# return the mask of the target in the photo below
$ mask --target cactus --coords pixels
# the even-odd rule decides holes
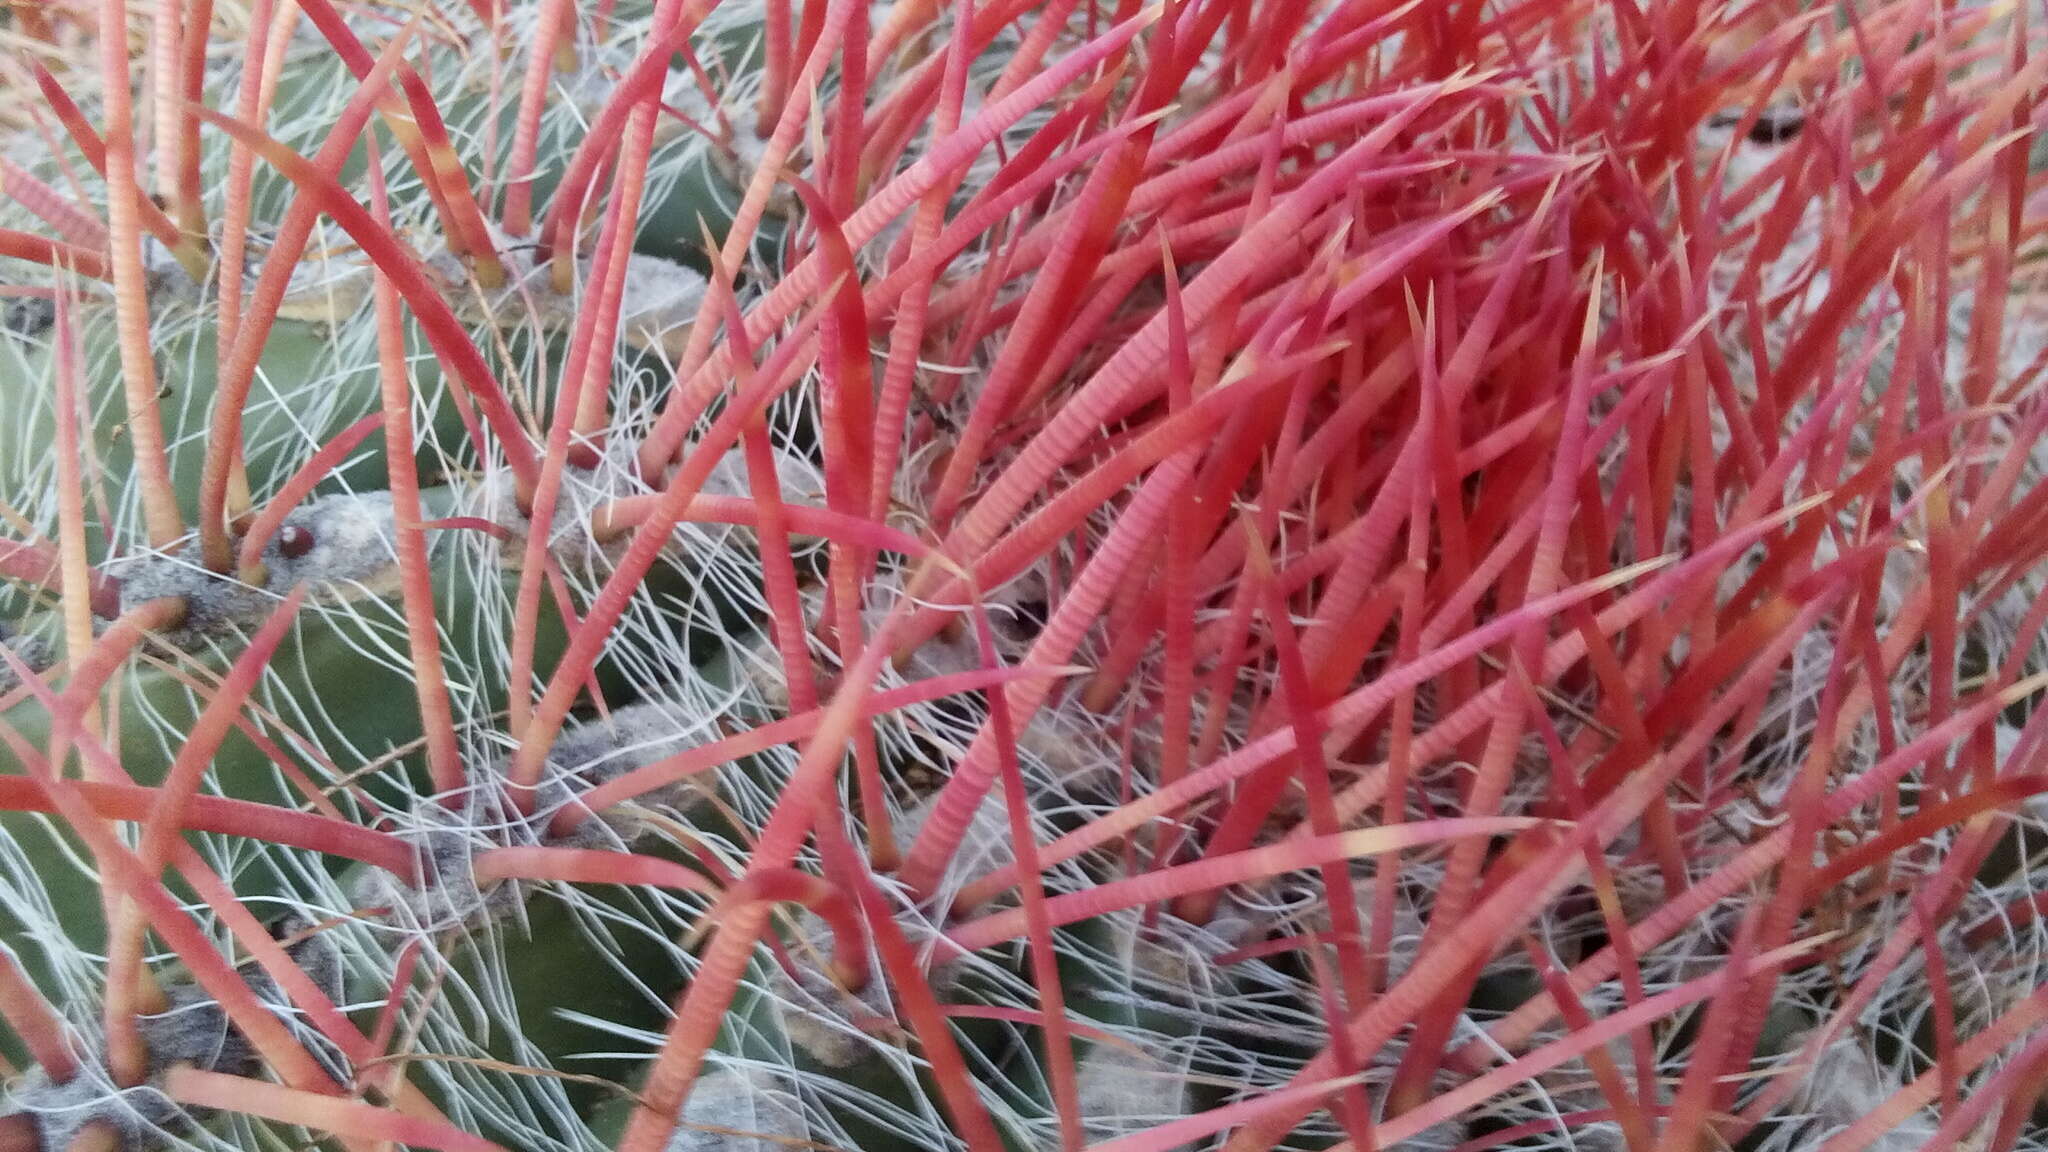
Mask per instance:
[[[868,4],[857,0],[478,0],[451,6],[15,0],[0,115],[0,874],[0,1152],[302,1147],[536,1150],[1589,1148],[2043,1147],[2043,750],[2048,572],[2038,22],[2014,7],[1491,3]]]

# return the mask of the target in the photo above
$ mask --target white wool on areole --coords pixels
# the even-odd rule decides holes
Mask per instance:
[[[583,246],[571,252],[576,290],[566,293],[555,290],[553,261],[540,260],[536,237],[510,235],[493,226],[489,234],[507,279],[495,289],[486,289],[474,279],[467,258],[458,257],[443,248],[426,256],[426,267],[446,285],[445,297],[458,318],[467,324],[505,329],[529,328],[555,332],[570,332],[600,286],[592,280],[595,237],[571,241]],[[665,355],[672,361],[681,357],[708,285],[703,276],[684,264],[657,256],[629,251],[620,294],[616,330],[618,340],[629,347]]]
[[[1091,1143],[1132,1135],[1188,1116],[1194,1109],[1194,1097],[1187,1060],[1140,1050],[1102,1045],[1090,1049],[1077,1063],[1078,1101],[1084,1132]]]
[[[256,1051],[220,1004],[190,978],[173,978],[157,983],[165,1004],[158,1010],[137,1016],[136,1023],[147,1058],[143,1081],[133,1086],[118,1086],[107,1066],[102,1043],[89,1044],[70,1079],[54,1082],[41,1067],[33,1067],[7,1084],[0,1094],[0,1116],[22,1114],[33,1119],[42,1152],[65,1152],[89,1124],[111,1132],[116,1152],[148,1152],[183,1145],[179,1132],[213,1115],[210,1109],[186,1109],[173,1102],[160,1088],[162,1074],[180,1066],[240,1077],[258,1076],[264,1067]],[[331,1000],[342,997],[342,958],[335,944],[311,922],[294,914],[271,926],[270,933],[284,942],[287,955],[305,977]],[[340,1054],[303,1023],[286,992],[253,961],[245,961],[236,972],[262,1007],[280,1019],[333,1076],[349,1074]]]
[[[702,1076],[693,1087],[665,1152],[783,1152],[808,1146],[812,1130],[800,1098],[788,1088],[788,1079],[760,1065],[733,1065]]]
[[[107,564],[106,574],[119,582],[123,612],[155,600],[172,597],[185,603],[185,616],[171,636],[180,646],[231,628],[252,626],[267,618],[292,588],[300,585],[346,599],[385,595],[395,588],[398,575],[393,507],[388,492],[341,493],[318,498],[291,511],[260,553],[264,583],[259,587],[243,583],[237,576],[211,572],[200,563],[197,542],[189,539],[173,550],[136,553]]]
[[[392,834],[410,842],[415,848],[416,876],[410,880],[373,868],[363,870],[355,896],[359,905],[402,908],[407,931],[431,931],[474,926],[514,914],[524,901],[526,886],[516,880],[479,885],[473,865],[478,854],[499,848],[539,846],[629,851],[653,830],[645,815],[654,811],[680,820],[716,801],[717,777],[711,774],[690,777],[640,794],[628,805],[592,815],[566,836],[556,836],[549,827],[556,814],[579,807],[581,797],[592,789],[716,738],[716,716],[701,714],[671,701],[650,700],[614,709],[606,716],[568,725],[552,744],[529,812],[522,813],[513,802],[518,790],[502,775],[510,760],[499,760],[485,776],[455,794],[421,798],[400,816]]]
[[[636,463],[637,441],[613,435],[595,446],[595,462],[561,469],[548,544],[549,553],[569,572],[606,576],[630,546],[638,527],[601,537],[592,533],[600,514],[618,499],[656,496],[660,492],[639,475]],[[499,549],[498,564],[504,571],[517,572],[525,563],[525,542],[531,521],[518,505],[516,479],[506,471],[485,478],[463,497],[470,513],[508,530],[512,538]],[[817,466],[793,452],[779,447],[772,449],[779,493],[786,505],[819,506],[825,482]],[[718,458],[698,491],[701,496],[753,498],[745,449],[733,446]],[[715,524],[679,525],[673,545],[681,555],[690,553],[699,539],[744,539],[750,549],[754,531]],[[794,546],[802,548],[806,538],[792,532]]]
[[[31,673],[40,673],[55,661],[56,650],[49,637],[38,631],[17,631],[10,625],[0,621],[0,646],[6,647],[18,661]],[[21,683],[13,660],[0,661],[0,696],[10,692]]]
[[[798,975],[794,981],[778,967],[771,985],[784,1033],[793,1044],[824,1065],[837,1068],[851,1067],[882,1041],[860,1028],[862,1019],[894,1020],[896,1016],[877,957],[867,957],[869,978],[858,990],[844,988],[834,975],[830,963],[836,943],[826,919],[806,909],[795,912],[795,930],[787,951]],[[957,979],[960,965],[983,962],[948,951],[938,941],[950,894],[969,881],[1012,864],[1015,858],[1001,798],[991,794],[977,807],[959,852],[949,864],[932,912],[904,905],[894,917],[901,932],[928,964],[926,976],[934,992],[943,996]],[[901,817],[892,827],[899,850],[907,850],[937,805],[935,796]]]

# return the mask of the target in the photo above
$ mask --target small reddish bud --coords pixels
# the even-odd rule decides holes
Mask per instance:
[[[309,529],[294,525],[288,525],[281,530],[278,537],[280,554],[289,559],[298,559],[309,553],[316,544],[315,534]]]

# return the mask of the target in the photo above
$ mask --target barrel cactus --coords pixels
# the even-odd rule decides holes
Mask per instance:
[[[859,1149],[2046,1148],[2048,789],[2048,446],[2041,21],[2023,5],[1249,2],[489,0],[433,7],[325,0],[15,0],[0,110],[0,1008],[0,1152],[306,1147],[655,1152]]]

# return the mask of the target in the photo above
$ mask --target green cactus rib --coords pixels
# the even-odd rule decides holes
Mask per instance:
[[[440,1109],[515,1147],[541,1133],[571,1148],[611,1143],[624,1124],[616,1062],[586,1056],[626,1037],[658,1035],[694,961],[674,940],[686,923],[677,908],[649,894],[512,883],[511,900],[488,897],[459,921],[435,979],[463,991],[464,1015],[431,1009],[429,1029],[465,1019],[478,1039],[463,1062],[422,1061],[407,1071]],[[248,709],[249,731],[231,733],[208,769],[205,788],[232,797],[294,807],[307,803],[292,777],[322,788],[355,820],[394,810],[463,818],[447,797],[427,798],[400,621],[383,570],[313,587],[311,605],[271,662]],[[379,380],[367,321],[368,267],[337,232],[318,231],[265,347],[243,429],[251,488],[260,499],[285,487],[316,448],[378,408]],[[823,1026],[856,1037],[883,1019],[849,1022],[834,995],[800,994],[774,961],[763,960],[735,1008],[718,1050],[755,1071],[731,1082],[736,1100],[762,1086],[821,1103],[821,1130],[783,1114],[784,1138],[844,1138],[860,1148],[918,1147],[938,1117],[931,1075],[894,1029],[869,1032],[852,1063],[821,1059],[791,1037]],[[625,629],[598,669],[607,709],[623,717],[660,692],[647,676],[679,657],[761,719],[777,710],[750,704],[778,661],[763,638],[757,551],[747,532],[689,528],[635,596],[639,630]],[[679,66],[670,88],[717,141],[665,122],[634,246],[645,256],[702,266],[701,238],[725,236],[761,134],[750,103],[761,65],[761,24],[741,21],[697,39],[698,64],[736,83],[716,110]],[[518,581],[516,544],[455,526],[431,535],[434,609],[469,756],[489,781],[497,721],[514,686],[501,683],[505,614]],[[188,684],[217,677],[266,598],[257,595],[210,622],[155,641],[110,697],[121,741],[110,751],[140,784],[157,784],[207,699]],[[0,911],[0,941],[47,988],[77,975],[58,948],[103,949],[96,877],[76,839],[45,817],[7,813],[0,826],[27,866],[14,885],[37,908]],[[181,514],[194,519],[219,355],[203,289],[165,270],[152,292],[168,441]],[[433,481],[427,515],[530,532],[481,471],[482,446],[468,444],[442,374],[416,332],[407,332],[419,468]],[[425,254],[482,349],[517,370],[507,385],[540,421],[579,300],[504,295],[485,300],[429,244]],[[350,894],[391,894],[390,879],[297,854],[198,835],[243,900],[335,908]],[[961,1019],[964,1048],[994,1094],[1005,1140],[1021,1152],[1041,1146],[1052,1106],[1033,1043],[1014,1021]],[[721,805],[651,803],[702,843],[733,849],[744,835],[725,815],[773,794],[788,763],[772,751],[719,773]],[[271,116],[281,139],[303,145],[346,96],[346,70],[317,51],[283,69]],[[104,310],[85,308],[86,396],[95,398],[90,447],[105,476],[131,475]],[[5,340],[5,425],[26,437],[50,438],[48,338]],[[687,328],[624,328],[613,399],[633,419],[665,398],[639,383],[681,352]],[[387,931],[374,915],[342,929],[375,951],[353,955],[346,994],[356,1002],[436,1005],[450,997],[391,984]],[[516,110],[508,101],[494,113],[478,74],[467,70],[439,112],[459,140],[512,135]],[[908,772],[929,741],[976,723],[974,709],[943,705],[883,741],[889,775]],[[317,485],[315,500],[374,497],[389,464],[374,434]],[[1014,1002],[1025,970],[1009,960],[974,962],[946,996],[964,1005]],[[560,761],[624,762],[647,752],[598,715],[565,736]],[[577,138],[575,120],[553,107],[544,125],[535,197],[549,201]],[[597,843],[694,865],[685,844],[642,826],[611,824]],[[578,593],[607,575],[604,551],[579,545],[574,513],[555,561]],[[524,1105],[481,1070],[490,1062],[618,1081],[612,1090],[586,1080],[513,1077],[536,1095]],[[801,971],[821,971],[808,912],[781,918],[786,957]],[[806,400],[778,414],[791,452],[816,452],[815,416]],[[565,643],[553,597],[545,597],[534,669],[546,676]],[[1108,1023],[1173,1036],[1187,1021],[1134,1017],[1122,998],[1090,1009]],[[785,195],[753,238],[754,259],[772,265],[787,238]],[[254,187],[258,220],[280,218],[293,189],[266,171]],[[49,717],[31,701],[0,715],[33,746],[45,742]],[[630,61],[630,44],[601,50],[585,41],[578,52],[601,93],[604,60]],[[427,213],[423,188],[400,183],[393,211],[416,220]],[[127,593],[147,588],[152,566],[189,559],[132,557]],[[817,587],[825,550],[802,544],[799,575]],[[346,187],[361,182],[369,157],[359,144],[339,174]],[[187,580],[173,589],[198,603],[233,591]],[[114,560],[111,529],[98,534],[94,562]],[[31,470],[9,479],[17,491],[48,482]],[[1073,974],[1084,991],[1103,976],[1094,966]],[[519,271],[521,237],[499,237]],[[926,670],[961,671],[957,652]],[[125,516],[134,494],[117,491],[115,516]],[[715,1124],[722,1098],[701,1102]]]

